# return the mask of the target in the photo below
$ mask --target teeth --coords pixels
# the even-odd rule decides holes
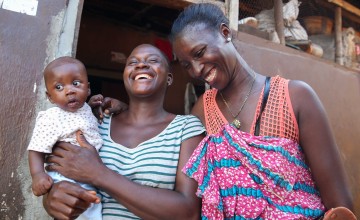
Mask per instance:
[[[217,73],[216,69],[214,69],[210,71],[210,74],[204,79],[208,82],[211,82],[215,77]]]
[[[147,74],[140,74],[136,76],[135,79],[136,80],[143,78],[146,79],[152,79],[153,77]]]

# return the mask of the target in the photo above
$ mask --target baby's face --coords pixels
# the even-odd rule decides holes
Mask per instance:
[[[76,63],[65,63],[50,70],[50,72],[46,74],[45,78],[47,91],[47,95],[50,101],[55,104],[62,109],[66,111],[74,112],[83,106],[87,98],[90,94],[90,90],[87,76],[86,71],[82,66]]]

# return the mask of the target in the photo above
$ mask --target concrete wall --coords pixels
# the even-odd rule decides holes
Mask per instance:
[[[28,169],[26,149],[37,111],[46,108],[48,104],[45,98],[44,87],[42,81],[42,71],[45,65],[56,56],[63,54],[72,55],[73,40],[76,29],[74,24],[77,20],[81,0],[49,0],[29,1],[27,5],[15,0],[5,0],[0,2],[0,95],[0,171],[1,175],[0,182],[0,220],[27,219],[48,219],[41,207],[41,200],[33,196],[30,185],[31,181]],[[70,15],[74,15],[72,26],[69,33],[67,21]],[[72,12],[66,10],[68,6],[72,7]]]
[[[239,33],[237,37],[239,41],[237,45],[239,51],[248,62],[256,71],[265,75],[279,75],[286,78],[303,80],[312,86],[322,101],[328,115],[336,141],[340,149],[342,158],[349,177],[350,185],[354,199],[355,208],[358,216],[360,216],[360,140],[360,73],[349,69],[344,68],[332,62],[289,48],[275,44],[265,40],[242,33]],[[327,158],[323,158],[319,155],[319,160],[324,160]]]

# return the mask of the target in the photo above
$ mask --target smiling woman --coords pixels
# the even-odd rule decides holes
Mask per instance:
[[[162,82],[162,80],[166,80],[168,82],[162,84],[165,90],[163,91],[164,95],[167,86],[171,85],[173,77],[169,70],[169,63],[167,59],[157,48],[153,47],[148,47],[154,50],[144,50],[144,48],[139,46],[139,47],[134,49],[127,60],[123,75],[124,83],[126,88],[130,88],[129,83],[134,83],[133,80],[137,82],[138,85],[150,85],[153,80]],[[167,74],[160,75],[156,74],[158,72],[166,72]]]
[[[76,180],[94,185],[100,190],[103,206],[102,219],[199,219],[200,213],[200,200],[195,196],[196,182],[185,175],[181,170],[197,145],[203,137],[204,129],[198,118],[188,115],[174,115],[164,110],[163,105],[166,90],[173,80],[166,57],[154,46],[144,44],[135,48],[127,60],[123,76],[125,87],[129,97],[129,108],[119,115],[109,115],[103,118],[103,122],[100,127],[102,137],[105,143],[101,149],[99,158],[93,149],[83,138],[79,136],[81,148],[67,143],[58,144],[48,162],[55,163],[48,168]],[[96,198],[84,189],[68,182],[55,183],[44,200],[44,205],[49,214],[58,219],[72,219],[80,214],[90,203],[94,202]],[[101,105],[104,101],[101,95],[90,98],[91,105]]]
[[[191,113],[198,116],[205,126],[208,134],[195,151],[183,171],[198,182],[198,196],[202,198],[202,218],[207,219],[259,219],[317,219],[329,210],[330,215],[325,215],[325,219],[355,219],[350,210],[353,206],[349,189],[347,185],[345,172],[321,102],[310,86],[301,81],[285,79],[279,76],[269,77],[257,73],[249,67],[236,48],[232,36],[228,20],[216,5],[205,4],[194,4],[185,9],[174,22],[171,33],[171,39],[175,54],[190,76],[206,82],[213,87],[200,96]]]
[[[159,86],[163,86],[163,95],[167,87],[172,84],[173,77],[169,69],[169,64],[167,59],[165,55],[156,48],[150,45],[145,44],[134,49],[130,56],[128,57],[124,71],[123,77],[124,83],[126,88],[133,89],[130,85],[132,83],[142,88],[145,86],[157,85],[152,82],[158,81]],[[155,74],[159,72],[164,72],[167,74]],[[128,92],[129,97],[132,92]],[[166,83],[162,83],[165,79]]]

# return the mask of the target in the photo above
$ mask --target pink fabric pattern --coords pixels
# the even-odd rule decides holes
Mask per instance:
[[[301,148],[295,141],[284,138],[257,136],[238,130],[228,123],[218,133],[205,137],[194,152],[190,159],[183,169],[184,173],[198,181],[197,195],[202,198],[202,219],[303,219],[314,219],[323,215],[325,210],[309,169],[305,163]]]

